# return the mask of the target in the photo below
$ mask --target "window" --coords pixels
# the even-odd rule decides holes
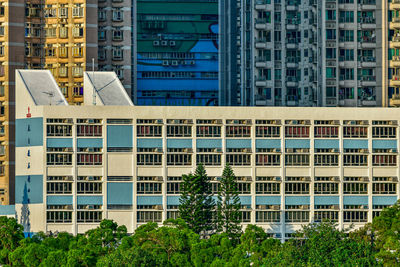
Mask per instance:
[[[239,218],[240,222],[245,223],[247,223],[251,221],[251,211],[246,211],[240,210],[239,213]]]
[[[327,67],[326,70],[326,78],[331,79],[336,78],[336,68],[334,67]]]
[[[378,183],[374,182],[372,186],[372,193],[375,194],[396,194],[397,192],[397,184],[395,183]]]
[[[331,20],[336,21],[336,10],[326,10],[326,20],[333,21]]]
[[[99,27],[98,30],[98,40],[101,41],[105,41],[106,39],[106,32],[107,32],[104,27]]]
[[[47,136],[72,136],[72,125],[47,125]]]
[[[67,153],[69,154],[63,153],[47,153],[47,165],[72,165],[72,153]]]
[[[343,221],[346,222],[367,222],[368,218],[368,212],[366,211],[344,211],[343,214]]]
[[[360,183],[354,182],[352,183],[343,183],[343,193],[346,194],[368,194],[368,183]]]
[[[352,30],[340,30],[339,33],[339,41],[342,42],[353,42],[354,40],[354,31]]]
[[[340,11],[339,16],[339,22],[342,23],[353,23],[354,21],[354,12],[352,11]]]
[[[84,29],[82,24],[75,24],[72,29],[72,33],[73,37],[77,38],[81,38],[84,37]]]
[[[101,209],[101,205],[78,205],[77,218],[77,222],[80,223],[96,223],[101,222],[102,218],[102,211],[98,209]]]
[[[314,221],[316,222],[320,222],[328,220],[332,222],[338,222],[339,212],[337,211],[314,211]]]
[[[188,165],[192,165],[192,154],[188,154],[182,153],[183,151],[179,153],[172,153],[174,154],[168,153],[167,156],[167,165],[171,166]]]
[[[71,194],[72,192],[72,182],[47,182],[47,194]]]
[[[137,194],[162,194],[162,183],[148,182],[138,182],[137,185]]]
[[[73,7],[73,11],[72,13],[73,17],[75,17],[79,18],[84,16],[84,7],[83,9],[82,4],[75,4],[75,7]]]
[[[156,205],[152,205],[154,206],[138,206],[137,217],[137,222],[141,223],[154,222],[161,222],[162,220],[162,211],[151,210],[154,209],[159,209],[163,207],[159,207]]]
[[[93,154],[95,153],[88,154],[84,153],[80,153],[78,154],[77,155],[77,165],[102,165],[102,154]]]
[[[280,137],[280,126],[256,126],[256,137]]]
[[[256,194],[280,194],[280,186],[281,184],[277,182],[256,182]]]
[[[310,184],[308,183],[285,183],[285,194],[309,194],[310,192]]]
[[[226,154],[226,163],[233,166],[250,166],[251,162],[251,154]]]
[[[77,125],[77,136],[102,136],[102,125]]]
[[[221,155],[219,154],[197,154],[196,156],[196,160],[197,164],[202,164],[208,166],[220,166],[221,164]]]
[[[49,223],[71,223],[72,221],[72,206],[68,205],[52,205],[47,207],[49,209],[46,213],[46,222]]]
[[[123,50],[122,46],[112,46],[112,60],[122,60],[123,58]]]
[[[339,127],[337,126],[315,126],[314,129],[314,137],[317,138],[336,138],[338,137]]]
[[[343,162],[344,166],[368,166],[368,155],[358,154],[344,154],[343,157]]]
[[[325,182],[326,183],[320,182],[316,183],[314,183],[314,194],[338,194],[339,192],[339,183]]]
[[[340,80],[353,80],[354,78],[354,69],[344,68],[346,69],[340,69]]]
[[[309,211],[286,211],[285,214],[285,221],[289,223],[300,222],[309,222]]]
[[[343,129],[343,137],[346,138],[367,138],[368,136],[368,127],[366,126],[344,126]]]
[[[281,212],[279,211],[256,211],[256,222],[261,223],[280,223],[280,216]]]
[[[226,126],[226,137],[250,137],[251,133],[251,126]]]
[[[115,41],[122,41],[123,39],[123,32],[122,27],[115,27],[112,31],[112,40]]]
[[[382,154],[380,155],[372,155],[372,165],[375,166],[397,166],[397,155],[388,155]]]
[[[196,131],[197,137],[221,137],[221,126],[213,126],[203,125],[201,126],[196,126]]]
[[[122,8],[114,8],[114,10],[112,12],[112,20],[116,22],[120,22],[123,21],[123,12]]]
[[[161,137],[162,135],[162,126],[158,125],[138,125],[137,128],[137,136],[142,137]]]
[[[329,59],[336,59],[336,48],[326,48],[326,58]]]
[[[340,49],[340,57],[340,61],[353,61],[354,59],[354,50],[352,49]]]
[[[87,178],[85,177],[78,177],[77,188],[77,193],[80,194],[102,194],[102,182],[100,181],[96,182],[92,181],[84,181],[83,179]]]
[[[336,40],[336,30],[334,29],[326,29],[326,39],[329,40]]]
[[[139,154],[138,152],[137,157],[137,165],[145,165],[149,166],[156,165],[162,165],[162,155],[160,152],[159,154],[153,153],[149,153],[143,154],[142,155],[143,151]]]
[[[285,157],[285,165],[288,166],[309,166],[309,163],[310,155],[306,154],[286,154]]]
[[[372,129],[372,137],[375,138],[396,138],[397,134],[396,133],[397,128],[395,127],[381,127],[373,126]]]
[[[308,138],[309,136],[309,126],[285,126],[285,137],[292,138]]]
[[[167,128],[167,136],[170,137],[191,137],[192,135],[192,126],[188,126],[172,125],[168,125]]]
[[[339,155],[337,154],[318,154],[314,155],[314,165],[317,166],[338,166],[339,162]]]
[[[280,166],[280,161],[281,155],[279,154],[256,154],[256,165],[259,166]]]
[[[167,180],[167,194],[180,194],[181,192],[180,188],[181,186],[182,177],[168,177]]]

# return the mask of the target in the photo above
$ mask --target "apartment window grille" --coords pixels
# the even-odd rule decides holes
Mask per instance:
[[[275,137],[278,138],[280,137],[280,126],[256,126],[256,137],[273,138]]]
[[[47,132],[47,136],[72,136],[72,125],[48,125],[46,126]]]
[[[72,192],[72,182],[47,182],[46,189],[47,187],[47,194],[71,194]]]
[[[167,185],[167,194],[179,194],[181,193],[182,177],[168,177],[167,180],[168,180]]]
[[[161,137],[162,135],[162,126],[156,125],[138,125],[137,128],[137,136],[142,137]]]
[[[81,181],[77,183],[77,193],[80,194],[102,194],[102,182],[101,182],[82,181]]]
[[[346,166],[368,166],[368,155],[360,154],[344,154],[343,157],[343,165]]]
[[[285,194],[309,194],[310,192],[310,184],[308,183],[285,183]]]
[[[314,221],[317,222],[329,221],[334,222],[338,222],[339,216],[339,212],[337,211],[314,211]]]
[[[315,154],[314,157],[314,165],[317,166],[338,166],[339,162],[339,155],[337,154]]]
[[[202,164],[206,166],[220,166],[221,164],[221,155],[219,154],[197,154],[196,156],[196,160],[197,164]]]
[[[142,152],[139,154],[137,154],[137,165],[144,165],[151,166],[158,165],[158,166],[162,165],[162,154],[150,153],[142,154]]]
[[[72,211],[56,210],[46,211],[46,222],[49,223],[71,223],[72,221]]]
[[[226,137],[250,137],[251,135],[251,126],[226,126]]]
[[[167,137],[191,137],[192,135],[192,126],[188,126],[172,125],[167,125]]]
[[[138,206],[137,207],[138,211],[137,212],[137,222],[141,223],[154,222],[161,222],[162,220],[162,211],[158,211],[162,209],[162,205],[140,205]]]
[[[368,127],[362,126],[344,126],[343,129],[343,137],[346,138],[367,138],[368,136]]]
[[[297,222],[298,223],[302,223],[309,222],[309,211],[295,211],[287,210],[289,211],[285,211],[285,221],[289,223],[293,223]]]
[[[251,164],[251,154],[226,154],[226,163],[232,166],[250,166]]]
[[[339,192],[339,183],[327,182],[317,182],[315,183],[314,184],[314,194],[338,194]]]
[[[378,183],[374,182],[372,185],[372,193],[375,194],[397,194],[397,184],[395,183],[386,183],[382,182]]]
[[[397,128],[395,127],[378,127],[374,126],[373,128],[372,126],[372,138],[396,138],[397,136]]]
[[[356,183],[343,183],[343,194],[368,194],[368,183],[360,183],[354,182]]]
[[[77,218],[77,222],[80,223],[97,223],[101,222],[102,218],[102,211],[95,209],[101,209],[101,205],[78,205]],[[95,210],[90,210],[93,209]]]
[[[290,138],[309,138],[309,126],[285,126],[285,137]]]
[[[280,166],[280,162],[281,156],[280,154],[256,154],[256,165],[259,166]]]
[[[280,194],[280,188],[281,184],[277,182],[257,182],[255,186],[256,194]]]
[[[308,154],[286,154],[285,157],[285,165],[288,166],[309,166],[310,164],[310,155]]]
[[[372,165],[375,166],[397,166],[397,155],[386,155],[382,154],[380,155],[372,155]]]
[[[281,212],[279,211],[256,211],[256,222],[261,223],[280,223]]]
[[[47,165],[72,165],[72,153],[47,153]]]
[[[173,154],[169,153],[167,155],[167,165],[170,166],[178,166],[182,165],[185,166],[192,165],[192,154],[188,154],[182,153],[183,151],[182,152],[174,153]]]
[[[102,136],[102,125],[77,125],[77,136]]]
[[[196,126],[196,136],[199,137],[221,137],[221,126],[216,126],[202,125],[200,126]]]
[[[162,194],[162,187],[163,183],[147,182],[138,182],[137,185],[137,194]]]
[[[77,155],[77,165],[102,165],[102,154],[97,154],[93,153],[89,154],[84,153],[80,153],[78,154]]]
[[[317,138],[338,138],[339,128],[338,126],[315,126],[314,129],[314,137]]]
[[[368,212],[366,211],[344,211],[343,214],[343,221],[346,222],[352,222],[350,223],[359,222],[367,222],[368,218]]]

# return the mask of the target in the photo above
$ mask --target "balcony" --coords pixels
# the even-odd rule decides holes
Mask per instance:
[[[362,56],[358,58],[358,61],[361,62],[361,67],[375,67],[376,65],[376,58],[371,56]]]
[[[376,1],[374,0],[362,0],[360,1],[359,2],[359,6],[361,10],[376,10]]]
[[[257,57],[256,60],[256,64],[255,64],[257,68],[267,68],[268,66],[269,63],[270,65],[270,60],[268,60],[264,57]]]
[[[290,18],[286,19],[286,26],[287,30],[295,30],[299,27],[298,26],[301,22],[301,20],[297,18]]]
[[[400,75],[393,75],[391,80],[390,81],[390,86],[400,87]]]
[[[258,49],[266,49],[268,44],[267,43],[267,39],[265,38],[257,38],[255,42],[255,47]]]
[[[400,67],[400,56],[393,56],[391,61],[390,62],[390,67]]]
[[[272,24],[271,26],[270,21],[266,21],[270,19],[265,18],[257,18],[255,21],[255,28],[258,30],[265,30],[269,28],[272,28]]]
[[[293,49],[297,48],[298,44],[300,43],[300,39],[294,38],[287,38],[286,41],[286,45],[288,49]]]
[[[294,87],[298,86],[298,82],[300,79],[299,77],[293,76],[288,76],[286,79],[286,83],[287,87]]]
[[[400,107],[400,94],[393,94],[391,98],[390,97],[389,105],[391,106]]]
[[[286,105],[289,106],[298,106],[299,103],[298,98],[297,96],[293,95],[287,95],[286,98],[287,98],[286,101]]]
[[[362,43],[361,44],[361,48],[375,48],[376,46],[376,37],[374,36],[360,36],[362,37],[358,38],[358,42]]]
[[[389,8],[392,9],[396,10],[400,10],[400,0],[392,0],[392,2],[390,4]]]
[[[390,22],[390,28],[393,29],[400,29],[400,17],[393,17],[392,20],[392,22]]]
[[[288,69],[289,68],[295,68],[297,67],[299,62],[300,62],[300,57],[286,57],[286,61]]]
[[[257,0],[255,5],[255,9],[258,10],[265,10],[267,9],[267,5],[270,4],[270,1],[264,0]]]
[[[256,86],[259,87],[266,87],[267,85],[267,80],[265,76],[259,76],[261,77],[257,77],[256,80]]]
[[[358,21],[361,25],[361,29],[375,29],[376,27],[376,19],[372,17],[360,17]]]
[[[360,76],[359,79],[362,87],[363,86],[367,87],[370,86],[376,86],[376,77],[372,75],[367,75],[363,76]]]
[[[396,48],[400,48],[400,34],[398,33],[397,33],[393,36],[392,41],[392,46]]]

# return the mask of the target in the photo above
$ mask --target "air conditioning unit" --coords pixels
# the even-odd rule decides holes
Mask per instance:
[[[252,153],[251,148],[247,148],[243,149],[243,152],[247,153],[251,153],[251,151]]]
[[[190,65],[195,65],[196,63],[193,59],[191,62],[190,60]]]
[[[163,124],[163,120],[162,119],[158,119],[157,122],[159,124]]]
[[[177,60],[173,60],[171,64],[173,66],[178,66],[178,61]]]
[[[273,234],[273,237],[276,238],[281,238],[281,233],[277,233]]]
[[[93,205],[87,205],[87,209],[91,210],[95,209],[95,206]]]
[[[163,152],[163,149],[161,148],[155,148],[154,152],[161,153]]]
[[[222,148],[216,148],[215,147],[214,152],[221,153],[222,153]]]
[[[308,210],[309,208],[309,206],[307,205],[301,205],[300,208],[304,210]]]
[[[280,205],[272,205],[272,209],[275,210],[280,210]]]
[[[167,46],[168,45],[168,41],[163,40],[162,42],[161,40],[161,46]]]
[[[193,153],[193,149],[191,148],[186,148],[185,147],[184,152],[190,153]]]
[[[267,209],[267,205],[259,205],[259,209]]]
[[[153,46],[160,46],[160,41],[156,40],[154,41],[153,42]]]
[[[171,78],[175,78],[176,76],[176,74],[175,73],[171,73]]]
[[[163,177],[162,176],[158,176],[160,177],[157,177],[158,182],[159,181],[163,181]]]
[[[170,40],[169,45],[173,47],[176,46],[176,42],[175,41],[171,41]]]
[[[330,181],[339,181],[339,177],[330,177]]]
[[[96,122],[92,119],[90,119],[89,118],[88,123],[94,123]]]
[[[294,152],[293,148],[287,148],[286,151],[288,153],[293,153]]]
[[[92,181],[94,180],[94,177],[93,176],[89,176],[88,175],[87,180]]]
[[[274,177],[273,180],[276,181],[281,181],[281,177]]]
[[[169,61],[167,60],[163,60],[162,63],[163,66],[169,66]]]

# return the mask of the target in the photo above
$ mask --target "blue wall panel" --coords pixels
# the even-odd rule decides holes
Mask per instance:
[[[344,205],[368,205],[368,196],[345,196],[344,195],[343,200]]]
[[[5,215],[14,215],[15,213],[15,205],[0,205],[0,216]]]
[[[372,148],[375,149],[397,149],[397,140],[373,140],[372,143]]]
[[[340,145],[339,143],[339,139],[315,139],[314,142],[314,148],[317,149],[339,149]]]
[[[350,139],[347,139],[343,140],[343,148],[346,149],[368,149],[368,140],[360,140]]]
[[[161,196],[138,196],[137,199],[137,205],[162,205],[163,203],[163,197]]]
[[[281,203],[281,197],[279,196],[256,196],[256,205],[280,205]]]
[[[179,199],[181,198],[178,196],[167,196],[167,205],[180,205]]]
[[[22,204],[32,204],[43,203],[43,175],[25,175],[21,176],[15,176],[15,203]]]
[[[49,205],[72,205],[73,203],[73,196],[71,195],[67,195],[69,196],[62,195],[64,196],[47,196],[46,199],[46,204]]]
[[[133,146],[133,129],[131,125],[108,125],[107,128],[107,147],[119,148],[122,147],[132,148]]]
[[[43,118],[28,118],[26,119],[17,119],[15,123],[15,143],[16,147],[37,146],[43,146]]]
[[[281,140],[279,139],[256,139],[256,148],[281,148]]]
[[[192,139],[167,139],[167,148],[192,148]]]
[[[226,139],[226,148],[251,148],[251,139]]]
[[[103,197],[101,196],[77,196],[77,204],[80,205],[103,205]]]
[[[397,199],[397,197],[395,196],[374,196],[373,195],[372,200],[373,205],[392,205],[396,203]]]
[[[339,196],[315,196],[314,199],[314,204],[317,205],[339,205]]]
[[[222,148],[222,139],[198,139],[197,138],[196,143],[197,148]]]
[[[114,182],[111,182],[107,183],[107,204],[114,205],[132,205],[133,203],[133,183],[129,182],[130,183]]]
[[[77,141],[77,147],[82,148],[102,148],[103,146],[103,139],[101,138],[78,138]]]
[[[251,196],[239,196],[241,204],[242,205],[251,205]]]
[[[308,196],[286,196],[285,199],[285,205],[309,205],[310,203],[310,197]]]
[[[163,146],[163,140],[160,138],[151,138],[147,139],[137,139],[137,147],[140,148],[162,148]]]
[[[310,148],[310,140],[308,139],[286,139],[285,142],[285,148]]]
[[[47,147],[54,148],[72,148],[73,146],[73,139],[71,138],[47,138],[46,144],[47,142]]]

